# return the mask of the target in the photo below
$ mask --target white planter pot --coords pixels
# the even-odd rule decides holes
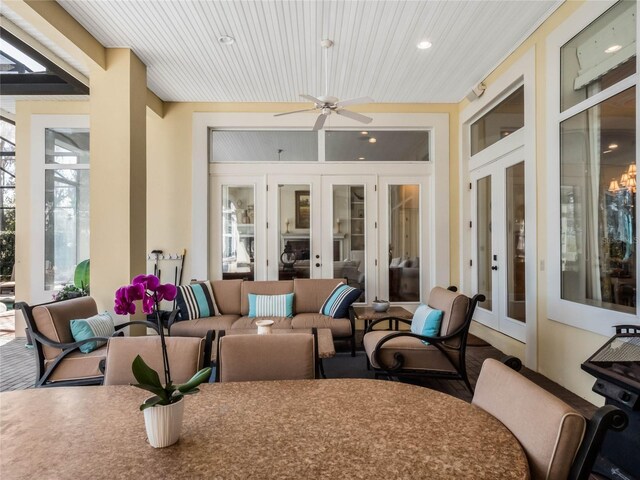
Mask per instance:
[[[150,445],[155,448],[162,448],[172,445],[177,442],[180,436],[183,418],[184,408],[184,397],[179,402],[164,406],[157,406],[148,408],[143,411],[144,415],[146,430]]]

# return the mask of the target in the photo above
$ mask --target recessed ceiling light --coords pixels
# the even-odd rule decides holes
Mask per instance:
[[[618,148],[618,145],[614,143],[612,143],[608,145],[609,150],[610,149],[614,149]]]
[[[607,150],[603,151],[603,154],[611,153],[613,151],[611,150]]]
[[[232,37],[228,35],[223,35],[219,37],[218,38],[218,42],[224,45],[231,45],[235,43],[235,38]]]
[[[369,143],[376,143],[377,141],[375,137],[372,137],[368,139]]]
[[[428,41],[422,41],[417,44],[417,48],[420,49],[427,49],[431,47],[432,45],[432,43]]]
[[[365,160],[365,157],[359,157],[358,160]]]
[[[363,135],[368,135],[369,132],[365,131],[364,131],[359,132]]]
[[[622,46],[620,45],[612,45],[605,50],[605,53],[614,53],[622,49]]]

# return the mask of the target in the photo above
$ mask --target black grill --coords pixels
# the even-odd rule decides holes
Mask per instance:
[[[593,471],[612,480],[640,480],[640,325],[634,326],[617,327],[618,333],[582,364],[582,369],[597,378],[592,390],[605,397],[606,403],[621,408],[629,417],[629,426],[621,432],[608,431]]]

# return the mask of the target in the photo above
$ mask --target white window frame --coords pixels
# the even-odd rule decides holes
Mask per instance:
[[[537,309],[538,295],[536,270],[538,265],[537,248],[537,212],[536,149],[536,74],[535,65],[536,53],[534,46],[526,52],[496,80],[488,86],[483,96],[470,104],[460,113],[460,156],[459,160],[460,178],[460,249],[461,253],[460,270],[461,282],[465,291],[475,293],[472,289],[474,268],[469,264],[474,255],[470,223],[472,219],[472,197],[476,192],[469,189],[470,179],[470,172],[493,161],[498,157],[508,154],[519,148],[524,147],[525,175],[528,184],[525,193],[526,212],[525,216],[526,232],[525,253],[527,265],[525,274],[526,290],[526,319],[525,352],[524,364],[531,369],[537,370]],[[522,85],[524,85],[525,107],[525,120],[522,128],[471,157],[470,130],[471,124],[488,112]]]
[[[567,300],[561,299],[560,242],[560,142],[559,128],[562,121],[632,86],[636,86],[636,138],[640,121],[638,81],[639,59],[636,51],[636,74],[562,112],[560,110],[560,48],[618,2],[610,0],[599,2],[587,2],[555,30],[547,39],[546,45],[547,57],[547,77],[553,87],[548,89],[547,102],[547,209],[547,294],[548,316],[551,320],[602,335],[611,336],[614,332],[614,325],[639,322],[638,314],[623,313],[601,307],[587,305]],[[640,265],[640,252],[636,252],[636,276]],[[640,216],[636,214],[636,233],[640,225]],[[636,143],[636,160],[640,155],[640,145]],[[640,292],[636,293],[636,306],[640,297]]]
[[[90,170],[90,164],[80,164],[56,166],[46,165],[45,153],[45,130],[51,128],[77,128],[90,129],[90,115],[55,115],[33,114],[31,118],[31,177],[30,185],[31,191],[31,209],[29,254],[30,260],[30,294],[31,303],[41,303],[51,300],[54,291],[45,289],[45,273],[44,269],[45,259],[44,205],[45,199],[45,171],[57,168],[84,170]]]
[[[425,175],[430,175],[431,181],[427,202],[430,209],[431,238],[428,244],[435,247],[430,251],[429,270],[422,273],[431,279],[430,285],[448,285],[450,279],[449,228],[435,228],[435,226],[449,225],[449,113],[380,113],[370,115],[373,119],[366,130],[430,130],[430,162],[412,162],[424,166]],[[208,270],[211,240],[209,236],[209,129],[284,129],[288,130],[311,129],[316,116],[274,117],[272,113],[198,112],[193,114],[192,145],[192,251],[191,257],[193,278],[210,278]],[[335,116],[331,121],[330,129],[362,130],[350,120]],[[302,175],[321,171],[323,161],[296,164]],[[239,173],[244,164],[216,164],[216,174]],[[374,162],[382,164],[383,174],[396,174],[399,164],[395,162]],[[356,175],[362,172],[365,162],[352,162],[346,174]],[[253,164],[254,174],[267,173],[268,164],[263,167]],[[319,155],[323,157],[323,142],[319,146]]]

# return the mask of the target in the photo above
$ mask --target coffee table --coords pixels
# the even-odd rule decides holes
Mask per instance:
[[[330,358],[334,357],[336,353],[331,330],[327,328],[317,329],[319,367],[322,378],[326,378],[322,361],[325,358]],[[312,333],[312,329],[281,329],[273,328],[271,334]],[[253,328],[251,329],[233,329],[225,330],[225,335],[252,334],[257,334],[257,328]],[[218,335],[212,347],[212,362],[217,363],[217,347]]]

